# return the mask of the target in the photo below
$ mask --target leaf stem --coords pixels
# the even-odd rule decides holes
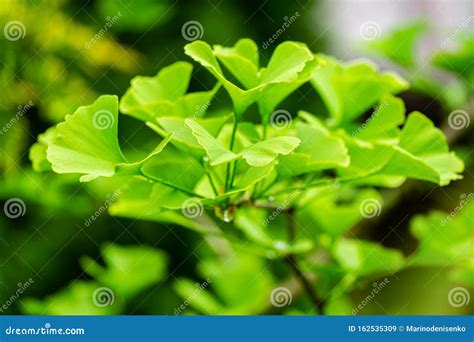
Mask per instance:
[[[344,183],[365,178],[377,173],[379,170],[378,168],[377,170],[368,172],[364,174],[357,175],[344,177],[340,177],[321,179],[317,181],[299,186],[283,189],[270,194],[267,196],[274,196],[294,191],[300,191],[305,190],[309,188],[323,185],[327,185],[335,183]],[[266,194],[262,193],[262,197]]]
[[[262,130],[263,128],[262,135],[262,140],[265,140],[267,135],[267,125],[268,127],[266,120],[262,120]]]
[[[290,253],[285,256],[285,259],[291,270],[295,275],[302,285],[315,308],[317,308],[320,313],[322,313],[323,305],[324,302],[318,298],[311,281],[301,269],[299,266],[295,254]],[[295,225],[294,214],[294,209],[287,211],[288,221],[289,241],[294,241],[296,237],[297,233]]]
[[[257,192],[258,189],[255,189],[255,198],[259,198],[264,196],[267,191],[271,188],[279,181],[278,176],[274,179],[274,180],[267,185],[264,189],[260,191],[260,193]],[[261,183],[256,183],[259,184]]]
[[[225,193],[226,192],[231,188],[233,184],[232,185],[235,176],[237,160],[232,163],[233,169],[231,178],[231,163],[228,163],[226,169]],[[238,123],[237,116],[238,115],[234,114],[233,126],[231,136],[230,144],[229,148],[232,152],[233,151]]]
[[[205,197],[194,192],[173,184],[161,179],[151,177],[141,173],[142,176],[154,182],[167,186],[183,193],[189,196],[194,197],[201,198],[205,198]]]
[[[231,177],[230,181],[230,185],[229,189],[232,189],[233,187],[234,182],[236,174],[237,166],[238,161],[237,160],[233,162],[232,174]]]
[[[211,175],[208,171],[205,171],[206,174],[209,180],[211,186],[215,195],[218,196],[219,194],[214,182]]]
[[[303,273],[298,265],[295,257],[293,254],[289,254],[284,258],[292,271],[298,279],[302,285],[311,301],[315,308],[317,308],[320,313],[322,313],[323,306],[324,302],[318,298],[309,278]]]

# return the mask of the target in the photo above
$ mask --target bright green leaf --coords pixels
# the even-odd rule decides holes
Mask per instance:
[[[116,96],[105,95],[98,98],[93,105],[81,107],[72,115],[67,115],[64,122],[56,125],[56,136],[47,148],[47,158],[51,162],[53,170],[58,173],[82,173],[81,181],[86,182],[101,176],[109,177],[115,174],[115,165],[125,162],[118,143],[117,131],[118,119],[118,100]]]
[[[342,63],[330,57],[319,54],[316,56],[323,60],[324,64],[313,74],[312,82],[313,86],[317,89],[336,123],[342,123],[351,121],[359,116],[380,100],[381,97],[387,94],[394,94],[407,89],[409,85],[396,74],[386,72],[380,73],[372,63],[363,60],[346,63]]]
[[[204,148],[210,160],[210,165],[216,165],[230,162],[239,158],[239,156],[235,154],[231,151],[226,148],[204,128],[195,121],[190,119],[186,119],[185,124],[191,129],[193,134],[197,140],[200,145]]]
[[[297,138],[284,136],[286,137],[277,137],[268,139],[252,145],[246,148],[239,153],[247,162],[250,166],[263,166],[268,164],[275,160],[279,155],[287,155],[291,152],[300,144],[300,140]]]
[[[126,299],[133,297],[148,287],[156,283],[165,277],[167,260],[166,256],[163,252],[151,247],[143,246],[123,246],[112,244],[107,244],[102,247],[102,256],[105,262],[105,268],[97,263],[94,259],[87,257],[81,258],[81,264],[86,273],[92,276],[102,284],[106,285]]]
[[[384,247],[378,243],[360,240],[342,238],[336,245],[333,252],[335,258],[341,266],[345,268],[348,272],[352,272],[358,276],[364,276],[386,274],[392,274],[401,268],[404,263],[404,258],[402,253],[397,250]]]

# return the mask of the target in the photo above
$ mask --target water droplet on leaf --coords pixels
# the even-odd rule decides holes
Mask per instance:
[[[232,222],[235,216],[235,206],[230,206],[229,208],[223,209],[219,207],[215,207],[215,212],[216,216],[225,222]]]

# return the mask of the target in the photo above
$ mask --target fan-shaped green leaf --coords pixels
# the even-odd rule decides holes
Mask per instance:
[[[395,74],[387,72],[380,73],[373,64],[367,61],[357,61],[343,64],[330,57],[318,53],[317,57],[323,60],[324,64],[313,75],[312,81],[313,86],[317,89],[324,101],[330,113],[337,123],[349,122],[362,114],[368,109],[380,100],[383,95],[390,94],[395,94],[408,88],[408,83]]]
[[[280,155],[287,155],[293,151],[300,143],[300,139],[293,137],[284,136],[282,137],[278,137],[272,138],[259,142],[248,147],[241,151],[239,155],[243,157],[249,165],[254,166],[263,166],[268,164],[272,162]]]
[[[226,148],[204,128],[195,121],[190,119],[186,119],[185,124],[191,129],[193,134],[197,140],[200,145],[204,148],[210,160],[210,165],[217,165],[222,163],[226,163],[230,162],[239,158],[239,156],[235,154],[231,151]]]
[[[105,262],[105,267],[99,264],[93,259],[89,257],[82,257],[81,264],[85,272],[126,299],[131,298],[153,284],[164,278],[166,274],[167,259],[165,254],[161,251],[147,246],[123,246],[112,244],[107,244],[102,247],[102,256]]]
[[[118,100],[116,96],[105,95],[98,98],[93,105],[81,107],[72,115],[67,115],[64,122],[57,125],[56,130],[56,136],[49,144],[47,150],[47,158],[51,162],[53,170],[58,173],[82,173],[81,181],[90,181],[101,176],[109,177],[115,174],[115,165],[126,162],[120,150],[117,136],[118,114]]]

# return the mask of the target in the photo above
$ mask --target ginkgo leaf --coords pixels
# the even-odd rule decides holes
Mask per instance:
[[[383,168],[382,173],[393,174],[399,174],[414,178],[431,181],[443,185],[448,185],[450,181],[462,178],[460,174],[464,169],[463,163],[453,152],[449,152],[449,148],[442,132],[437,128],[433,124],[429,119],[420,113],[414,112],[408,118],[402,131],[399,144],[393,147],[395,152],[389,163]]]
[[[126,162],[119,146],[117,133],[118,117],[118,100],[116,96],[105,95],[98,98],[92,105],[81,107],[72,115],[67,115],[64,122],[57,125],[55,137],[48,145],[47,152],[47,158],[51,162],[53,170],[58,173],[82,173],[81,181],[86,182],[101,176],[109,177],[115,174],[115,165]]]
[[[132,80],[131,84],[132,84],[129,95],[124,96],[125,99],[130,96],[139,103],[147,103],[155,101],[159,99],[164,99],[175,100],[184,95],[187,89],[191,77],[192,65],[186,62],[177,62],[160,70],[160,72],[154,77],[148,77],[138,76]]]
[[[262,92],[257,101],[260,110],[260,114],[266,124],[271,114],[275,109],[277,105],[304,83],[310,80],[313,72],[320,65],[320,60],[315,57],[305,44],[294,42],[284,42],[276,48],[271,58],[267,67],[261,70],[261,84],[268,84]]]
[[[265,140],[252,145],[246,148],[238,154],[243,157],[250,166],[263,166],[272,162],[280,155],[287,155],[297,148],[300,143],[300,139],[293,137],[284,136],[280,137],[276,137]]]
[[[154,185],[153,190],[149,199],[152,206],[147,214],[153,214],[161,212],[165,210],[183,210],[189,205],[195,205],[197,209],[202,210],[203,205],[199,198],[193,199],[189,203],[191,197],[183,192],[171,187],[158,183]]]
[[[177,62],[164,68],[154,77],[149,77],[137,76],[131,82],[131,86],[123,97],[120,102],[120,111],[126,114],[136,117],[140,120],[154,122],[157,117],[168,116],[188,117],[189,116],[204,116],[212,98],[218,90],[219,86],[214,87],[211,91],[207,91],[185,94],[191,77],[192,65],[186,62]]]
[[[264,166],[254,167],[250,167],[243,173],[237,176],[236,183],[233,187],[231,192],[239,191],[248,189],[254,185],[259,181],[268,176],[274,169],[274,164],[270,163]]]
[[[105,262],[105,267],[102,266],[93,259],[89,257],[84,257],[80,259],[81,265],[85,272],[93,277],[102,284],[109,287],[115,292],[127,300],[138,294],[149,286],[157,282],[165,277],[167,261],[166,255],[162,251],[146,246],[122,246],[110,243],[102,246],[102,255]]]
[[[201,313],[208,315],[216,314],[221,313],[224,308],[222,304],[210,293],[203,289],[211,285],[206,282],[202,283],[200,291],[196,291],[196,283],[188,279],[182,278],[176,280],[176,281],[173,285],[174,290],[183,298],[188,298],[193,295],[193,301],[189,304]]]
[[[250,61],[255,67],[259,68],[259,53],[258,48],[255,42],[252,40],[248,38],[243,38],[245,39],[241,39],[234,45],[233,49],[237,54]]]
[[[204,128],[195,121],[190,119],[186,119],[185,124],[191,129],[193,134],[197,140],[200,145],[204,148],[210,160],[210,165],[217,165],[222,163],[226,163],[230,162],[239,158],[239,156],[234,153],[226,148]]]
[[[368,241],[342,238],[335,245],[333,252],[335,258],[343,268],[360,276],[387,274],[392,274],[398,270],[403,265],[404,261],[403,255],[400,251],[393,249],[384,247],[380,244]]]
[[[180,188],[191,193],[199,180],[205,175],[203,166],[193,157],[187,154],[178,152],[179,151],[171,150],[153,156],[144,162],[141,168],[141,173],[150,179],[179,188]]]
[[[185,119],[181,118],[171,117],[164,117],[159,119],[159,124],[148,122],[147,125],[148,126],[163,137],[172,134],[172,142],[178,147],[182,146],[179,144],[184,144],[186,148],[195,148],[199,147],[197,140],[193,136],[192,132],[186,124],[185,126]]]
[[[219,45],[214,46],[215,55],[222,63],[243,86],[248,89],[258,86],[260,81],[258,66],[258,48],[252,40],[246,39],[241,39],[236,43],[234,47],[230,48],[223,47]]]
[[[41,143],[47,145],[47,158],[51,163],[54,171],[60,173],[82,173],[81,181],[90,181],[100,176],[109,177],[116,174],[127,175],[141,175],[140,167],[148,160],[162,151],[172,138],[172,134],[168,134],[165,138],[147,157],[140,161],[132,163],[128,163],[123,156],[118,143],[117,134],[117,110],[118,105],[116,96],[101,96],[93,105],[79,108],[73,115],[67,116],[64,123],[60,123],[54,130],[48,131],[48,137],[43,139]],[[81,134],[83,127],[89,127],[84,134]]]
[[[402,99],[387,95],[380,99],[379,103],[375,110],[372,114],[353,134],[356,138],[370,141],[385,142],[396,141],[400,134],[399,126],[402,125],[405,120],[405,106]]]
[[[376,103],[377,103],[382,96],[388,94],[395,94],[408,88],[407,82],[394,73],[386,72],[380,73],[372,63],[363,60],[347,63],[341,63],[335,59],[318,53],[317,57],[323,60],[324,62],[313,75],[311,82],[320,94],[326,105],[331,115],[337,124],[351,121],[359,116]]]
[[[172,133],[173,135],[171,142],[174,145],[179,149],[183,151],[187,151],[198,157],[202,157],[203,153],[202,148],[190,129],[186,124],[184,118],[172,117],[160,117],[157,124],[149,122],[146,124],[160,135],[164,137]],[[203,119],[196,119],[195,121],[204,128],[212,135],[218,135],[225,123],[230,119],[231,115],[226,116],[220,116]]]
[[[134,178],[122,188],[119,198],[109,206],[108,210],[111,215],[141,220],[146,220],[184,227],[202,234],[208,234],[213,232],[211,227],[186,217],[181,212],[173,211],[167,211],[159,210],[150,199],[155,183],[149,181],[144,178]]]
[[[245,171],[238,174],[232,187],[230,187],[228,191],[213,198],[203,200],[202,203],[209,205],[218,205],[226,201],[231,197],[240,194],[242,194],[252,189],[254,185],[268,177],[274,171],[275,167],[275,163],[271,163],[264,166],[258,167],[248,167]]]
[[[219,88],[219,85],[210,91],[196,92],[187,94],[174,101],[168,100],[161,100],[133,107],[133,111],[130,111],[131,115],[143,121],[155,122],[157,120],[162,117],[170,117],[170,116],[183,118],[190,117],[200,118],[205,116],[208,108],[211,104],[212,99]]]
[[[255,102],[262,87],[253,88],[252,90],[246,91],[233,84],[233,83],[227,80],[222,71],[211,47],[206,43],[202,41],[195,41],[185,46],[185,53],[194,60],[199,63],[211,72],[223,85],[228,92],[233,102],[236,115],[240,117],[249,105]]]
[[[315,69],[320,65],[321,61],[316,58],[307,62],[304,67],[297,75],[296,79],[290,79],[290,80],[272,84],[265,89],[259,97],[257,101],[259,108],[261,117],[263,118],[264,122],[267,122],[271,114],[275,109],[286,97],[292,93],[302,85],[310,80]]]
[[[47,159],[47,151],[48,145],[56,136],[56,128],[51,126],[45,133],[38,135],[38,141],[30,147],[29,157],[32,162],[33,169],[38,172],[46,171],[51,169],[51,163]]]
[[[426,23],[420,21],[416,21],[401,27],[393,31],[383,35],[383,36],[369,43],[369,47],[373,50],[384,55],[396,63],[408,67],[415,65],[415,49],[417,41],[420,39],[422,34],[426,31],[427,27]]]
[[[302,43],[288,41],[279,44],[273,53],[266,68],[262,69],[261,84],[265,84],[294,81],[298,79],[298,75],[305,68],[306,63],[314,59],[312,52],[308,49],[306,45]]]
[[[364,184],[377,184],[377,176],[386,176],[411,178],[429,181],[443,185],[449,184],[450,181],[462,178],[460,174],[464,168],[462,161],[452,152],[450,152],[444,135],[430,120],[420,113],[416,112],[410,114],[401,132],[398,144],[394,145],[366,143],[347,138],[346,142],[351,160],[349,167],[338,171],[342,176],[372,173],[374,177],[363,180]],[[393,179],[395,185],[399,184],[399,179]]]
[[[354,184],[362,184],[388,186],[391,186],[385,182],[388,180],[378,178],[383,167],[387,164],[395,152],[391,146],[367,143],[346,137],[345,144],[348,149],[348,153],[350,157],[350,162],[349,166],[342,168],[337,168],[338,174],[342,177],[351,177],[362,176],[363,178],[358,181],[354,181]],[[385,176],[401,176],[401,180],[404,181],[403,170],[392,174],[382,174]]]
[[[201,41],[195,41],[185,46],[185,53],[209,70],[225,87],[233,101],[236,114],[239,118],[252,103],[260,99],[260,107],[265,110],[264,116],[268,116],[272,109],[292,91],[293,91],[307,79],[316,64],[312,63],[305,69],[306,65],[314,60],[314,56],[305,44],[294,42],[284,42],[275,49],[267,67],[258,70],[255,61],[255,48],[251,48],[248,42],[237,44],[232,48],[215,47],[215,51],[207,44]],[[226,78],[221,69],[216,56],[220,59],[233,75],[248,89],[244,90],[234,84]],[[265,95],[265,91],[270,91],[275,88],[270,95]],[[280,85],[284,82],[286,86]]]
[[[456,215],[454,213],[432,212],[427,215],[417,215],[410,223],[410,231],[419,241],[418,249],[407,259],[411,265],[434,266],[445,265],[448,259],[451,265],[467,265],[468,260],[474,258],[474,252],[472,246],[474,234],[474,193],[462,194],[458,205]]]
[[[171,139],[174,133],[171,133],[166,136],[150,154],[142,160],[134,163],[125,163],[117,164],[116,169],[116,174],[127,175],[137,175],[141,174],[141,168],[143,164],[150,160],[155,156],[163,151],[163,149],[167,146]]]
[[[338,167],[345,167],[349,165],[349,155],[343,139],[333,134],[315,117],[307,112],[302,111],[297,114],[309,124],[304,124],[299,121],[296,125],[297,135],[301,142],[300,146],[294,152],[287,156],[282,157],[278,166],[278,172],[281,179],[313,171]]]

